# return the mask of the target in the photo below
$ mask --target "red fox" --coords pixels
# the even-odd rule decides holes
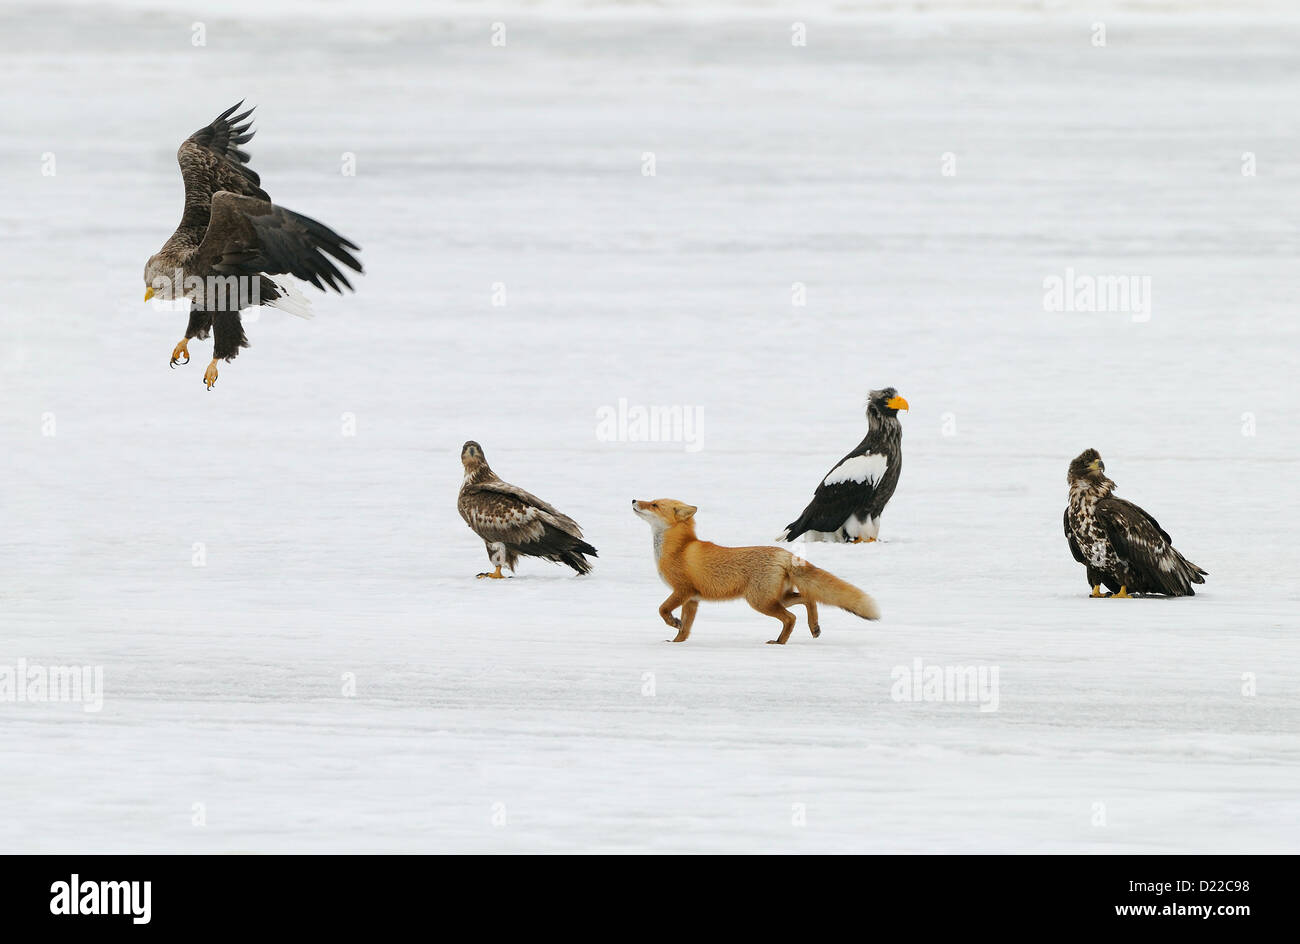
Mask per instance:
[[[797,619],[786,607],[804,604],[812,637],[820,636],[816,603],[829,603],[870,621],[881,616],[874,599],[854,586],[780,548],[765,546],[730,548],[698,540],[692,519],[698,508],[669,498],[650,501],[633,501],[634,512],[651,526],[658,572],[673,592],[659,608],[661,619],[679,632],[671,642],[682,642],[688,639],[700,600],[721,601],[743,597],[755,610],[782,621],[781,634],[769,644],[786,644]],[[674,617],[671,611],[681,606],[681,619]]]

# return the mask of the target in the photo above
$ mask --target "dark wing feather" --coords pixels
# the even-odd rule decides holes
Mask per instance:
[[[239,147],[254,136],[247,123],[241,124],[251,113],[252,109],[231,117],[237,105],[224,112],[207,126],[195,132],[180,145],[177,155],[186,189],[186,209],[206,209],[215,194],[223,190],[268,201],[271,197],[261,188],[259,175],[247,166],[250,155]]]
[[[580,529],[574,521],[529,493],[503,482],[497,481],[464,486],[459,497],[458,510],[471,529],[486,542],[503,544],[513,551],[529,556],[540,557],[567,564],[583,574],[590,569],[580,555],[598,556],[596,549],[582,539]]]
[[[791,539],[809,530],[825,532],[833,532],[842,526],[848,518],[870,498],[873,486],[859,483],[844,482],[831,485],[819,484],[812,499],[799,518],[789,528]]]
[[[1203,583],[1202,571],[1184,558],[1172,545],[1171,538],[1151,515],[1131,502],[1110,496],[1096,503],[1096,516],[1117,554],[1128,563],[1130,571],[1142,582],[1138,587],[1128,589],[1143,592],[1156,592],[1171,595],[1193,595],[1190,583]]]
[[[351,290],[351,285],[329,256],[358,272],[362,271],[361,263],[347,250],[358,250],[357,246],[317,221],[256,198],[221,191],[212,198],[211,220],[195,258],[195,263],[200,272],[211,271],[222,275],[289,274],[304,280],[323,290],[326,285],[341,293],[340,283]]]
[[[242,165],[249,163],[250,155],[238,146],[250,141],[255,132],[251,130],[251,121],[246,121],[255,109],[251,108],[237,115],[232,114],[244,104],[242,100],[222,113],[207,126],[198,130],[186,140]],[[254,184],[261,183],[258,177],[251,169],[239,168]]]
[[[1070,525],[1069,514],[1068,507],[1063,514],[1063,518],[1064,532],[1068,542],[1072,555],[1077,562],[1087,565],[1088,561],[1082,553]]]
[[[815,490],[813,498],[798,519],[787,527],[787,540],[793,540],[808,530],[832,532],[841,527],[849,517],[862,509],[876,509],[877,515],[891,497],[896,488],[900,472],[898,455],[891,455],[869,445],[870,436],[827,472]],[[887,463],[883,477],[876,481],[843,481],[828,485],[825,481],[846,462],[858,456],[883,455]]]

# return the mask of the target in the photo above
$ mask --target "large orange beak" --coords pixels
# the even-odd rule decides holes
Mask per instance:
[[[147,302],[153,298],[155,293],[151,285],[150,287],[147,287],[146,292],[144,296],[144,301]]]
[[[900,396],[896,396],[887,402],[886,406],[891,409],[896,410],[909,411],[909,405],[907,400]]]

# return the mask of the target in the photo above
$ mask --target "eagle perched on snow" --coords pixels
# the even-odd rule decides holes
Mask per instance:
[[[479,578],[503,579],[502,566],[507,567],[513,572],[520,555],[538,557],[567,565],[579,574],[590,573],[591,566],[583,555],[598,556],[596,549],[582,539],[582,530],[575,521],[530,493],[503,481],[492,471],[479,444],[469,440],[462,448],[461,457],[465,473],[458,500],[458,510],[469,527],[484,541],[494,572],[477,574]]]
[[[1085,566],[1092,597],[1111,596],[1126,598],[1135,593],[1161,594],[1173,596],[1194,596],[1193,584],[1203,584],[1207,572],[1185,559],[1172,545],[1170,537],[1152,516],[1133,503],[1111,496],[1116,484],[1105,475],[1105,466],[1096,450],[1088,449],[1073,460],[1068,469],[1069,503],[1064,515],[1064,530],[1073,558]],[[1100,588],[1104,584],[1112,593],[1102,594]]]
[[[170,366],[189,362],[188,341],[215,333],[213,356],[203,378],[210,391],[217,380],[217,360],[232,360],[248,343],[241,324],[240,310],[265,304],[309,318],[308,300],[289,284],[272,280],[271,275],[290,274],[324,290],[326,286],[340,293],[351,286],[333,260],[359,273],[363,267],[350,251],[360,248],[319,222],[272,203],[257,174],[247,166],[251,156],[240,148],[253,137],[248,120],[253,108],[237,114],[241,101],[185,140],[176,153],[185,188],[184,213],[176,231],[144,267],[145,299],[192,299],[186,336],[173,349]]]
[[[867,407],[868,431],[866,437],[825,476],[816,489],[812,500],[797,520],[789,525],[776,541],[792,541],[802,537],[810,541],[862,543],[877,540],[881,514],[895,490],[901,469],[901,425],[897,412],[910,408],[908,402],[891,387],[870,392]]]

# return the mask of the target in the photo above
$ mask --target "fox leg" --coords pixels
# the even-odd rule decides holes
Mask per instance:
[[[797,621],[796,617],[777,600],[769,603],[756,605],[751,603],[760,613],[771,616],[780,620],[783,628],[777,639],[768,641],[769,644],[785,644],[789,637]]]
[[[677,637],[672,641],[679,642],[684,641],[688,638],[698,609],[699,603],[698,599],[691,599],[686,601],[682,606],[682,613],[680,621],[680,628]]]
[[[675,638],[668,641],[675,642],[685,641],[689,634],[689,624],[684,625],[683,621],[673,616],[671,612],[679,606],[683,606],[683,616],[687,615],[685,605],[688,601],[687,595],[674,591],[670,596],[659,608],[659,614],[667,626],[680,630]],[[694,614],[693,609],[691,613],[692,619]]]
[[[788,592],[781,601],[783,606],[802,605],[806,606],[808,625],[813,638],[820,637],[819,619],[815,601],[807,595],[796,592]]]

